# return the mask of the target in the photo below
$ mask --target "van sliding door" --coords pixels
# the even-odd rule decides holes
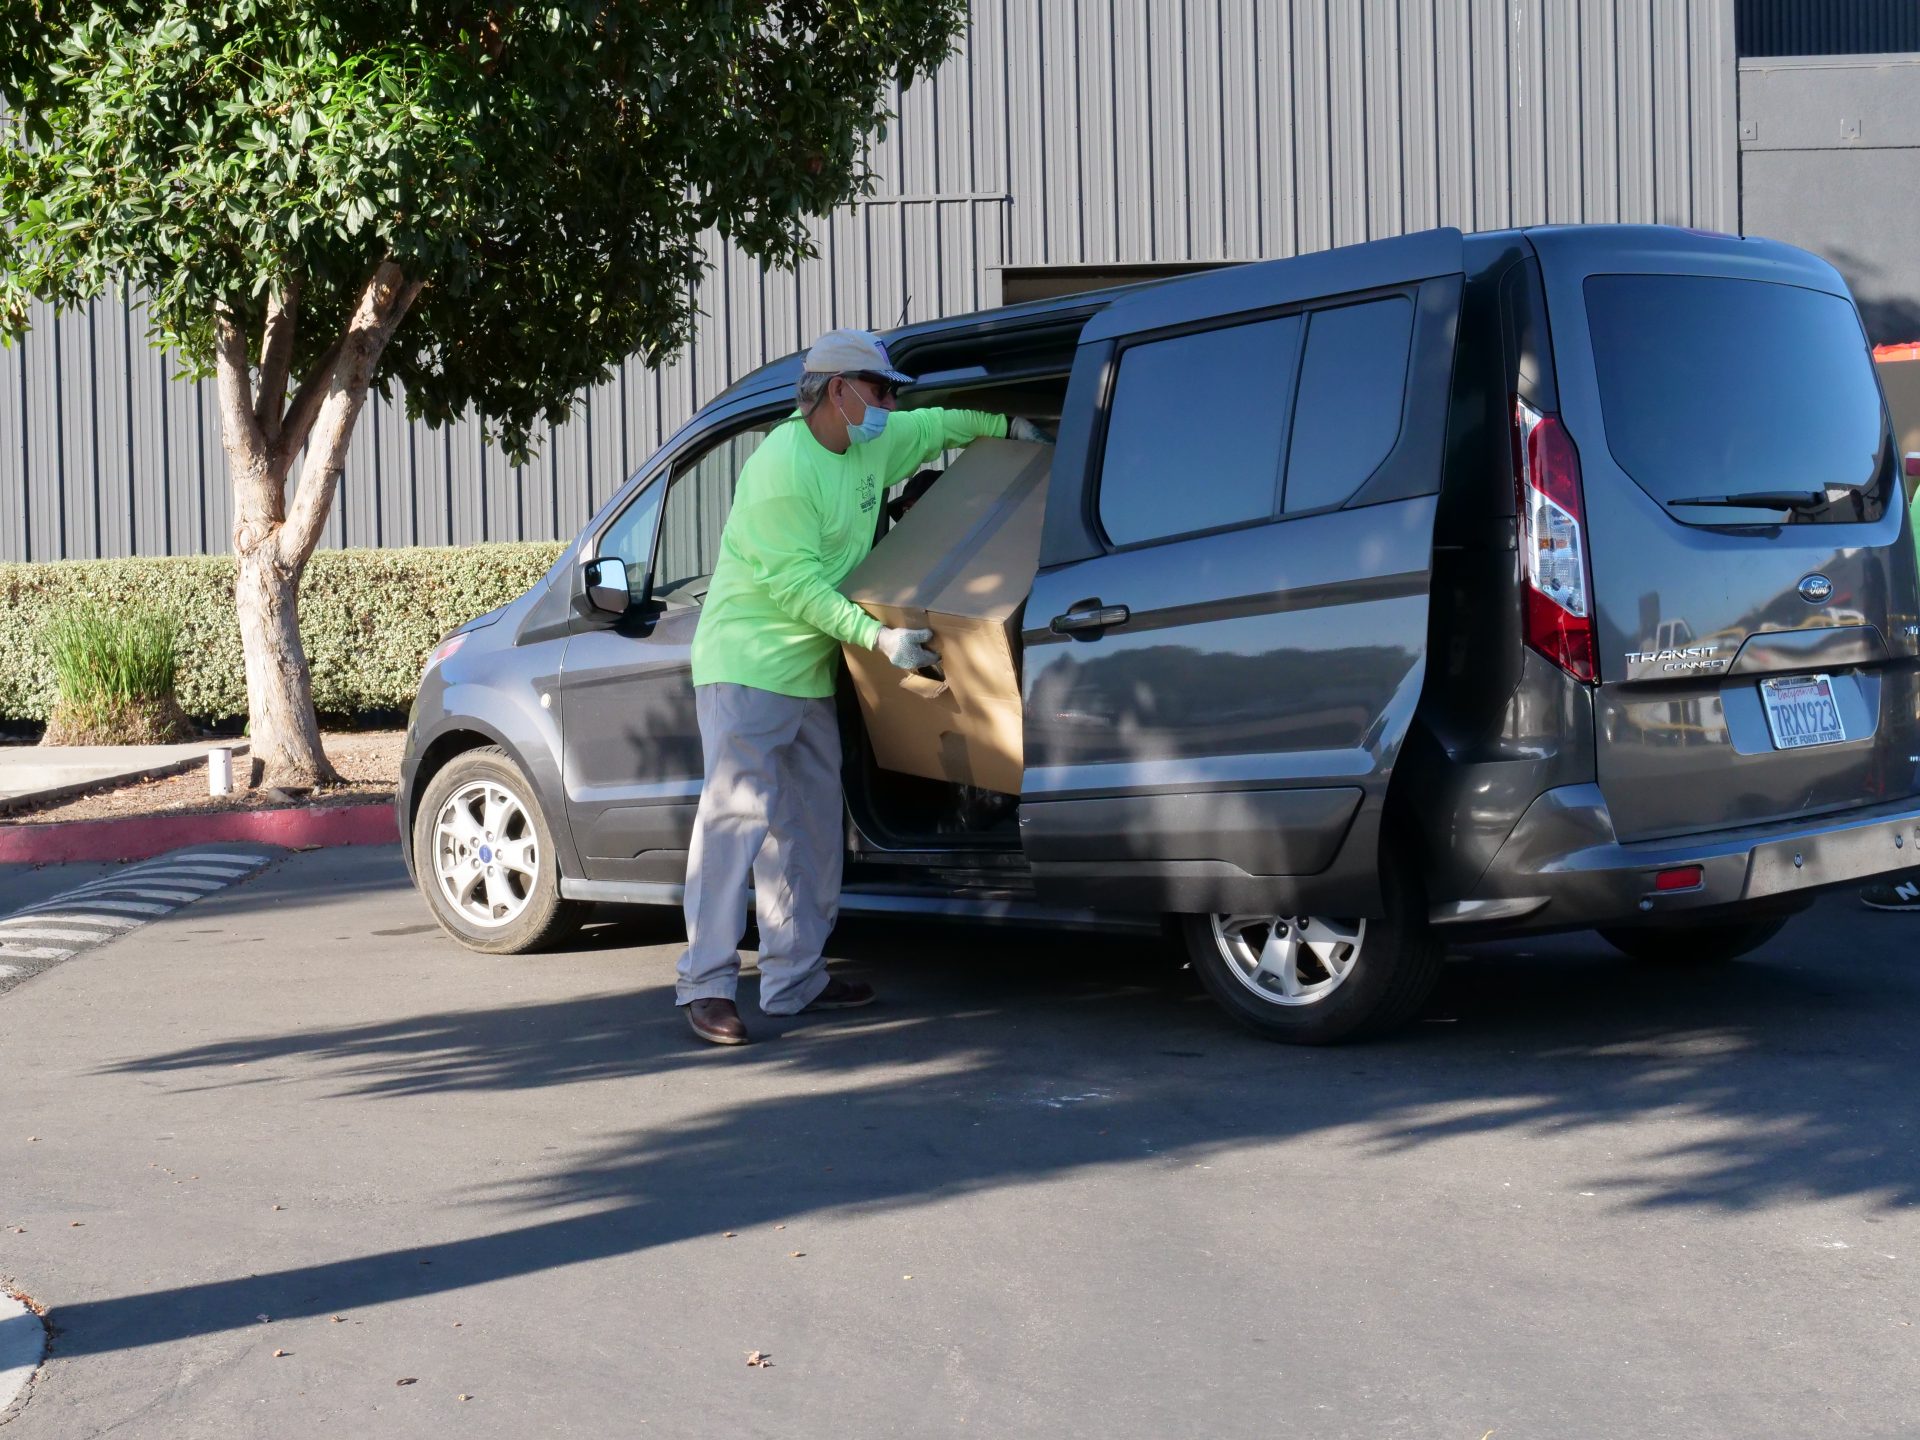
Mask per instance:
[[[1199,276],[1138,293],[1095,318],[1083,334],[1053,474],[1041,564],[1024,619],[1025,770],[1021,838],[1043,893],[1058,900],[1128,909],[1357,916],[1377,913],[1382,813],[1389,779],[1423,682],[1435,497],[1439,489],[1464,258],[1458,231],[1437,232]]]

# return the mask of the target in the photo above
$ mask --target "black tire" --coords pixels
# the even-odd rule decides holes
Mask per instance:
[[[1698,966],[1725,963],[1761,947],[1781,932],[1790,916],[1773,917],[1712,925],[1603,929],[1598,932],[1610,945],[1638,962],[1671,966]]]
[[[1290,1044],[1320,1045],[1384,1034],[1409,1022],[1425,1002],[1439,977],[1443,948],[1429,927],[1417,898],[1418,889],[1389,867],[1382,877],[1386,915],[1367,922],[1359,953],[1347,978],[1322,998],[1310,1004],[1285,1005],[1256,993],[1224,952],[1213,915],[1180,916],[1180,928],[1193,969],[1212,998],[1238,1022],[1263,1038]]]
[[[422,796],[413,825],[412,838],[418,884],[437,922],[448,934],[470,949],[491,954],[515,954],[553,946],[577,931],[591,907],[587,903],[565,899],[560,895],[557,856],[551,827],[536,800],[533,786],[501,747],[485,747],[461,753],[436,774]],[[531,826],[536,858],[532,885],[513,890],[514,904],[524,899],[524,909],[497,927],[478,923],[457,909],[440,884],[434,844],[439,815],[460,790],[480,782],[496,785],[512,797]],[[516,832],[506,838],[522,839],[515,821]]]

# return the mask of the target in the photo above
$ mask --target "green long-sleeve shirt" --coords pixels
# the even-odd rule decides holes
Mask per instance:
[[[834,694],[836,657],[841,643],[871,648],[880,624],[839,593],[836,588],[870,551],[884,491],[945,450],[983,436],[1005,437],[1008,421],[1001,415],[954,409],[927,408],[895,413],[879,438],[837,454],[820,445],[798,413],[775,429],[743,466],[692,646],[693,684],[734,683],[799,698],[822,698]]]

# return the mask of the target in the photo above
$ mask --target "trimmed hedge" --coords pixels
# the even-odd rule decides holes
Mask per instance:
[[[301,632],[312,672],[315,707],[324,713],[345,715],[410,707],[427,653],[450,629],[527,591],[566,549],[560,543],[523,543],[454,548],[317,551],[308,564],[300,592]],[[189,715],[216,721],[247,714],[243,660],[233,598],[234,562],[231,555],[0,564],[0,720],[46,720],[56,693],[47,651],[50,617],[81,604],[150,606],[175,615],[180,622],[178,699]]]

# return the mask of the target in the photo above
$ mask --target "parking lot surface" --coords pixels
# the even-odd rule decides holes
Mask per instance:
[[[54,1329],[48,1361],[6,1425],[7,1438],[533,1435],[1572,1437],[1898,1435],[1920,1430],[1920,1148],[1915,1148],[1920,922],[1828,898],[1754,958],[1708,971],[1648,970],[1582,935],[1460,952],[1423,1019],[1398,1039],[1359,1047],[1290,1051],[1239,1034],[1155,945],[1090,936],[862,923],[835,936],[835,966],[880,988],[877,1008],[772,1023],[742,1004],[759,1042],[739,1052],[699,1046],[670,1003],[678,917],[642,912],[597,928],[567,953],[502,959],[464,953],[433,927],[391,849],[299,854],[21,981],[0,1003],[0,1278],[46,1307]],[[12,905],[54,881],[0,876]]]

